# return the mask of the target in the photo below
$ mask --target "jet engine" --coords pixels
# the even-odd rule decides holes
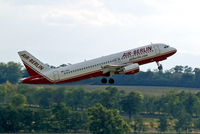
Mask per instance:
[[[131,64],[126,66],[122,68],[122,73],[127,74],[134,74],[138,72],[139,72],[139,64],[137,63],[133,63],[135,64]]]

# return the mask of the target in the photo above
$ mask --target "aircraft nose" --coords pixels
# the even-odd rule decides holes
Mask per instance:
[[[175,48],[173,48],[176,54],[177,50],[176,48]]]
[[[172,52],[174,55],[177,51],[177,49],[173,47],[172,48]]]

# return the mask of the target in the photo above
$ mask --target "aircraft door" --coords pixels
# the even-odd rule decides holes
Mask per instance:
[[[160,54],[160,50],[158,45],[156,45],[154,46],[155,52],[156,55]]]
[[[59,73],[58,71],[54,71],[53,74],[54,81],[55,80],[57,81],[60,80]]]

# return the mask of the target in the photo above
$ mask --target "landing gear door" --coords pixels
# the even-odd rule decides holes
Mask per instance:
[[[60,80],[59,73],[58,71],[54,71],[53,73],[53,77],[55,81],[56,81]]]
[[[158,45],[156,45],[154,46],[155,52],[156,55],[160,54],[160,50]]]

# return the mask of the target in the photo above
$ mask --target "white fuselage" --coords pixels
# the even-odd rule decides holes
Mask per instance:
[[[94,73],[102,70],[102,67],[108,65],[117,65],[124,66],[128,65],[132,63],[140,63],[140,61],[151,59],[157,57],[161,56],[172,51],[174,51],[174,48],[169,47],[165,49],[164,46],[167,46],[163,44],[152,44],[147,46],[146,46],[121,52],[118,53],[105,56],[91,60],[86,61],[71,65],[65,67],[61,67],[54,70],[52,70],[46,74],[48,78],[49,78],[53,81],[58,81],[65,80],[81,76],[81,75],[85,75],[89,73]]]
[[[169,45],[158,43],[160,44],[152,44],[134,49],[129,50],[109,55],[94,59],[63,67],[60,67],[55,69],[51,69],[43,64],[43,63],[26,51],[22,51],[18,52],[27,70],[30,75],[30,77],[24,79],[22,83],[35,84],[43,84],[62,83],[66,83],[78,81],[94,77],[104,76],[108,76],[112,77],[112,75],[117,74],[133,74],[138,72],[139,70],[139,65],[140,65],[152,62],[158,62],[166,59],[170,56],[174,54],[177,50],[172,47],[167,46]],[[113,83],[114,83],[114,80],[108,82]]]

